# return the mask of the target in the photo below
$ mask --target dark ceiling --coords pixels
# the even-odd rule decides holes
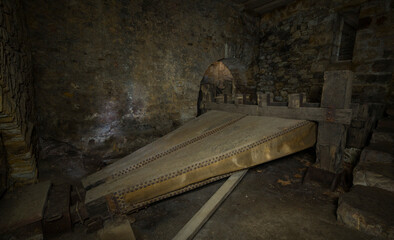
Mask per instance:
[[[296,0],[231,0],[235,3],[241,5],[244,9],[245,10],[254,12],[260,15],[273,10],[279,7],[281,7],[295,1]]]

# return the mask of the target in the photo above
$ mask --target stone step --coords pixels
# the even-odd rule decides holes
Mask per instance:
[[[394,118],[386,118],[379,120],[377,126],[378,131],[380,129],[388,129],[392,131],[394,131]]]
[[[23,183],[27,181],[34,180],[36,180],[37,176],[37,171],[36,167],[33,171],[23,172],[11,173],[9,174],[13,180],[14,182],[19,183]]]
[[[11,167],[15,166],[16,167],[21,166],[19,167],[26,166],[27,166],[35,164],[35,159],[29,159],[25,160],[15,160],[11,162],[8,162],[8,165]]]
[[[20,167],[15,168],[11,167],[10,166],[9,174],[14,177],[18,177],[18,178],[22,175],[30,174],[35,172],[36,170],[36,168],[33,164],[32,166]]]
[[[35,162],[33,165],[32,163],[32,167],[33,168],[24,170],[22,169],[15,169],[14,171],[11,169],[9,169],[9,174],[12,176],[22,175],[29,174],[35,171],[36,169],[37,168]]]
[[[13,129],[3,129],[2,131],[3,135],[11,136],[18,135],[23,135],[21,129],[19,128],[15,128]]]
[[[28,150],[22,153],[18,154],[13,153],[11,152],[7,152],[7,161],[11,163],[13,161],[21,160],[25,160],[30,158],[33,157],[33,146],[31,145]]]
[[[381,238],[394,239],[394,193],[374,187],[368,187],[356,185],[352,188],[350,192],[341,195],[338,202],[337,217],[338,221],[339,221],[350,227]]]
[[[35,160],[34,156],[30,157],[32,158],[23,159],[19,159],[7,160],[8,164],[13,166],[24,165],[34,162]]]
[[[394,131],[390,131],[389,129],[380,129],[378,130],[374,130],[372,135],[370,143],[376,144],[385,143],[390,144],[394,146]]]
[[[370,186],[380,188],[389,191],[394,192],[394,163],[387,163],[365,162],[361,162],[353,169],[353,184],[356,185]]]
[[[32,158],[16,161],[10,162],[12,163],[8,162],[9,166],[14,167],[21,167],[35,164],[36,160],[34,156]]]
[[[363,149],[361,154],[360,157],[360,162],[376,162],[389,163],[393,163],[394,161],[394,149],[392,145],[387,143],[385,144],[371,144]]]
[[[5,133],[3,138],[5,142],[11,142],[20,141],[24,141],[24,137],[23,135],[18,133],[19,134],[8,135],[6,134]]]
[[[21,140],[23,141],[4,141],[4,145],[6,149],[6,151],[12,153],[16,155],[21,154],[23,154],[27,152],[28,150],[28,145],[27,147],[25,141]]]
[[[12,116],[2,116],[4,117],[0,117],[0,124],[7,123],[12,123],[14,121],[14,117]]]
[[[27,144],[25,145],[30,145],[32,136],[32,133],[34,129],[34,125],[33,124],[29,124],[29,126],[26,130],[25,134],[22,133],[22,131],[17,131],[13,133],[6,133],[8,132],[3,133],[3,138],[5,142],[12,142],[23,141]]]
[[[34,159],[29,159],[28,161],[13,163],[15,164],[9,164],[9,169],[10,173],[15,173],[30,172],[35,170],[36,166],[36,160]]]
[[[14,120],[13,122],[7,123],[1,123],[0,126],[0,130],[10,130],[14,129],[19,128],[19,126]]]

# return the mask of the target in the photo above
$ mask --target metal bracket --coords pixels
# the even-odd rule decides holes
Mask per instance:
[[[331,107],[329,107],[327,108],[326,117],[326,121],[329,122],[334,122],[335,120],[335,108]]]

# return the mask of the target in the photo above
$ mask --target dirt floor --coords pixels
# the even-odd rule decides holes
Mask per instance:
[[[336,220],[337,198],[341,192],[331,192],[328,188],[314,183],[302,184],[302,178],[307,168],[314,158],[312,149],[277,160],[250,169],[243,179],[231,194],[202,228],[194,239],[314,239],[377,239],[339,224]],[[159,202],[128,216],[131,221],[135,235],[138,240],[147,239],[172,239],[182,227],[199,209],[225,181],[225,179],[220,181],[181,195]],[[82,225],[77,225],[72,233],[64,234],[55,239],[97,239],[95,234],[85,234]],[[42,177],[49,178],[56,177],[53,171],[59,164],[47,162],[42,164]],[[67,168],[63,168],[66,172],[56,174],[67,180]],[[75,174],[68,178],[76,180]],[[48,161],[57,161],[53,159]]]

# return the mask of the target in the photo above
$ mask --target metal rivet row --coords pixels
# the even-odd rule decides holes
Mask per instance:
[[[157,183],[165,181],[196,169],[208,166],[212,164],[228,158],[258,146],[273,139],[281,136],[297,128],[301,127],[311,122],[308,121],[303,121],[291,127],[285,129],[280,132],[274,134],[270,136],[264,138],[256,142],[250,144],[239,149],[237,149],[223,155],[214,157],[203,162],[196,163],[183,169],[159,177],[148,181],[143,183],[138,184],[124,189],[114,193],[114,194],[118,194],[123,195],[148,187]]]

